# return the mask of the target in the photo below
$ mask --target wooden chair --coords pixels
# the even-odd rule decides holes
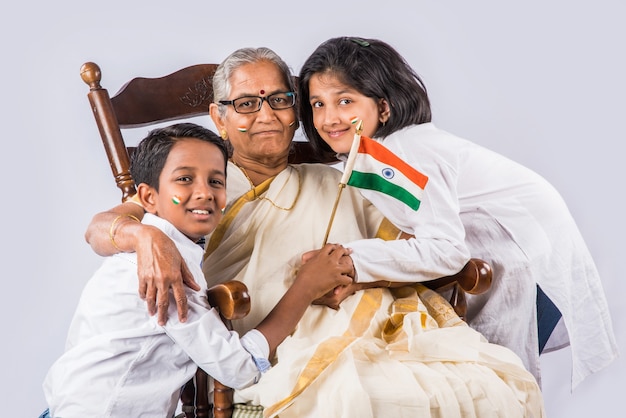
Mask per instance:
[[[88,61],[80,69],[81,78],[89,87],[88,97],[117,187],[122,191],[122,202],[126,201],[136,193],[135,186],[129,171],[130,160],[128,150],[121,132],[122,129],[148,126],[164,122],[190,118],[207,114],[209,104],[212,100],[212,76],[217,68],[217,64],[203,64],[190,66],[160,78],[134,78],[122,87],[112,98],[105,89],[101,87],[101,71],[97,64]],[[482,260],[472,259],[458,274],[423,283],[432,289],[441,292],[452,292],[451,303],[460,317],[464,317],[466,312],[465,293],[477,294],[486,291],[491,283],[492,273],[489,265]],[[207,397],[208,376],[199,368],[195,378],[185,385],[181,397],[186,418],[210,417],[211,413],[217,418],[229,418],[232,412],[232,390],[216,381],[212,408]],[[230,320],[240,318],[248,312],[250,301],[245,288],[240,288],[241,283],[219,285],[209,290],[209,300],[212,306],[218,306],[225,323],[229,324]],[[334,163],[334,157],[327,155],[321,158],[314,157],[309,142],[294,142],[294,152],[290,154],[290,163],[311,162]]]
[[[228,418],[232,416],[233,394],[233,389],[226,386],[214,379],[214,398],[212,403],[208,398],[209,392],[209,375],[198,367],[195,378],[186,383],[181,392],[182,409],[186,418],[208,418],[212,416],[219,418]],[[236,280],[210,287],[207,292],[209,304],[217,308],[223,321],[229,330],[233,329],[231,321],[243,318],[249,313],[251,305],[247,287],[241,282]]]
[[[122,191],[122,202],[126,201],[137,192],[129,171],[131,146],[127,148],[120,129],[153,125],[162,122],[207,114],[212,95],[211,78],[217,65],[198,65],[189,67],[161,79],[136,78],[123,87],[119,94],[110,99],[107,90],[100,87],[101,75],[100,69],[96,64],[88,62],[81,67],[80,73],[83,80],[90,88],[88,97],[117,187]],[[229,418],[232,413],[232,389],[214,379],[214,397],[212,405],[208,399],[208,375],[199,368],[196,376],[183,387],[181,393],[181,400],[186,418]],[[210,304],[218,309],[225,324],[232,330],[231,321],[245,317],[250,309],[250,300],[245,284],[234,281],[212,287],[208,291],[208,299]]]

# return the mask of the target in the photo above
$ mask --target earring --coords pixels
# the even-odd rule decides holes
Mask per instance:
[[[220,135],[223,140],[227,140],[228,139],[228,135],[226,129],[225,131],[224,129],[220,131]]]

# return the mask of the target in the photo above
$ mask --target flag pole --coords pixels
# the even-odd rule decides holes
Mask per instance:
[[[336,211],[341,194],[346,185],[341,183],[340,183],[336,199],[333,208],[329,222],[327,228],[324,239],[322,245],[323,247],[327,242],[328,238],[333,221]]]
[[[323,247],[327,242],[332,225],[336,212],[342,191],[346,186],[348,180],[354,164],[360,141],[361,134],[363,129],[363,121],[359,120],[357,124],[353,141],[344,170],[342,177],[338,186],[338,191],[331,214],[323,242],[322,245]]]

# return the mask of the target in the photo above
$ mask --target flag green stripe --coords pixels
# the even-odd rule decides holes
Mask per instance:
[[[384,178],[376,174],[370,173],[365,173],[353,170],[347,184],[356,187],[378,191],[391,196],[403,202],[414,210],[418,209],[421,201],[414,196],[405,189],[390,182]]]

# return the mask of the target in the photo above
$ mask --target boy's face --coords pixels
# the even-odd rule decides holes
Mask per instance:
[[[139,195],[147,211],[167,220],[186,236],[195,241],[213,231],[223,216],[221,210],[226,206],[226,186],[225,163],[223,155],[216,145],[193,138],[183,138],[176,142],[171,149],[159,178],[159,192],[144,184],[140,185],[141,191]]]

